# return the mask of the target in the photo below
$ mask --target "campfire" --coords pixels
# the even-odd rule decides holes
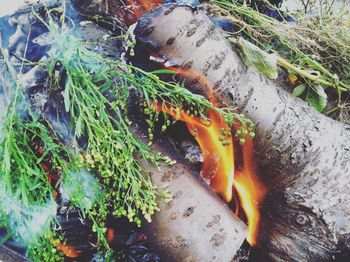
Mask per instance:
[[[223,197],[229,204],[232,200],[233,191],[237,190],[239,201],[235,198],[236,208],[236,213],[239,213],[238,201],[243,209],[249,223],[249,234],[246,238],[251,245],[255,245],[258,234],[259,220],[259,214],[258,207],[265,193],[265,189],[255,173],[256,169],[253,154],[253,146],[252,141],[248,141],[244,146],[245,138],[241,138],[241,158],[243,162],[240,167],[235,168],[234,145],[235,132],[241,128],[237,127],[232,129],[216,111],[208,111],[208,121],[205,122],[198,117],[188,114],[182,111],[178,115],[167,108],[157,108],[157,110],[163,111],[170,115],[178,121],[185,122],[189,131],[195,138],[201,149],[204,159],[201,172],[202,177],[209,180],[210,187]],[[214,84],[207,80],[205,76],[187,69],[180,69],[169,67],[163,64],[163,67],[173,71],[181,77],[186,78],[193,78],[208,88],[208,98],[214,105],[218,104],[212,94]],[[127,13],[131,13],[137,18],[161,4],[159,1],[131,1],[126,7]],[[152,58],[158,54],[152,53]]]
[[[4,110],[1,116],[4,128],[1,132],[1,208],[7,213],[0,215],[3,239],[0,251],[19,260],[50,261],[200,261],[346,261],[349,253],[350,225],[348,189],[349,127],[323,115],[282,88],[277,80],[277,65],[330,87],[331,80],[315,76],[282,58],[267,53],[251,43],[241,39],[231,19],[216,16],[225,12],[214,1],[102,0],[87,1],[73,0],[69,1],[47,1],[27,6],[1,18],[1,68],[0,87]],[[338,90],[346,89],[340,80]]]

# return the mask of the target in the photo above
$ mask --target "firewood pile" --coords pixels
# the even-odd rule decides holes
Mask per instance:
[[[249,41],[236,29],[234,21],[218,15],[214,1],[79,0],[49,1],[25,4],[0,18],[0,92],[2,129],[0,135],[0,216],[1,236],[0,257],[7,261],[168,261],[347,261],[350,257],[350,127],[319,112],[320,103],[313,107],[290,92],[293,86],[286,73],[291,71],[317,83],[332,87],[333,80],[304,71],[278,55],[267,53]],[[280,12],[277,19],[293,22],[292,17]],[[345,92],[347,84],[340,79],[337,86],[339,92]]]

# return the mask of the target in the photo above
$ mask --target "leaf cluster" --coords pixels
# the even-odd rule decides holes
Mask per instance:
[[[348,19],[347,15],[350,10],[345,7],[337,13],[333,12],[322,12],[316,16],[306,15],[302,13],[295,13],[298,18],[296,23],[281,22],[260,13],[255,9],[237,1],[227,0],[222,1],[213,0],[208,1],[214,5],[213,13],[223,16],[232,21],[235,26],[237,33],[266,52],[278,54],[284,61],[278,64],[282,67],[293,77],[298,77],[297,83],[302,85],[299,89],[305,88],[304,98],[319,111],[323,111],[326,105],[325,100],[326,93],[319,88],[325,90],[331,88],[337,92],[337,105],[335,110],[337,110],[342,102],[348,98],[350,87],[349,76],[350,78],[350,67],[348,62],[350,59],[350,49]],[[237,36],[234,32],[233,36]]]
[[[107,229],[105,223],[107,215],[118,217],[125,216],[140,226],[142,216],[150,222],[152,214],[159,210],[157,199],[161,196],[166,202],[172,198],[166,189],[159,189],[152,183],[150,171],[143,169],[142,162],[148,162],[158,168],[160,162],[175,164],[170,158],[152,150],[151,144],[141,140],[135,135],[128,114],[128,104],[131,88],[141,91],[144,101],[141,106],[146,113],[146,121],[150,127],[149,135],[152,140],[154,123],[159,119],[160,112],[154,110],[154,104],[158,103],[180,113],[185,108],[189,114],[195,115],[208,122],[207,111],[212,110],[219,112],[229,126],[237,122],[241,127],[237,134],[241,138],[249,132],[254,136],[254,123],[232,109],[216,107],[205,98],[187,91],[181,84],[164,82],[156,75],[164,72],[149,73],[120,61],[114,61],[90,50],[88,44],[73,36],[65,21],[65,15],[63,11],[60,27],[50,14],[61,10],[48,10],[48,20],[38,17],[49,29],[55,49],[49,54],[46,63],[39,65],[47,70],[50,80],[49,90],[61,90],[64,102],[64,108],[70,115],[70,123],[74,130],[72,145],[66,145],[60,142],[53,128],[34,112],[24,93],[24,88],[13,73],[9,79],[11,90],[6,111],[3,117],[4,124],[1,130],[0,149],[0,194],[10,196],[10,204],[2,203],[1,214],[2,224],[11,232],[24,240],[29,249],[29,255],[35,260],[45,259],[58,260],[62,254],[55,246],[55,241],[65,241],[61,235],[57,235],[55,216],[57,205],[54,200],[56,188],[53,188],[48,178],[49,171],[59,170],[62,187],[76,187],[66,189],[72,205],[80,208],[83,218],[92,221],[92,230],[97,236],[96,248],[111,253],[106,237]],[[18,233],[20,228],[35,226],[31,223],[43,209],[47,212],[41,228],[30,233],[30,237],[26,238]],[[163,121],[164,130],[172,123],[165,113]],[[87,140],[87,147],[81,147],[77,141],[84,136]],[[7,212],[14,212],[17,220],[6,216]],[[49,156],[50,162],[50,170],[43,165]],[[14,72],[11,64],[6,61],[9,71]],[[95,179],[86,179],[91,174]]]

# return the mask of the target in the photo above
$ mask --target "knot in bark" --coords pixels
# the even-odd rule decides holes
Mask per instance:
[[[299,226],[303,226],[301,227],[307,226],[310,222],[310,220],[308,216],[303,214],[297,214],[294,219],[296,224]]]

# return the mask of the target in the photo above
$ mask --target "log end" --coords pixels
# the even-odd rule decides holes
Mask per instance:
[[[225,203],[204,183],[195,177],[194,171],[186,165],[181,163],[181,159],[175,159],[179,162],[173,166],[162,165],[160,172],[152,168],[152,181],[160,188],[167,186],[173,198],[169,203],[165,203],[163,199],[159,199],[159,205],[160,211],[155,214],[152,218],[152,222],[144,225],[152,241],[163,255],[164,261],[213,261],[228,262],[232,260],[244,241],[247,234],[247,226],[235,216]],[[162,148],[157,147],[155,150],[167,153],[162,144]]]

